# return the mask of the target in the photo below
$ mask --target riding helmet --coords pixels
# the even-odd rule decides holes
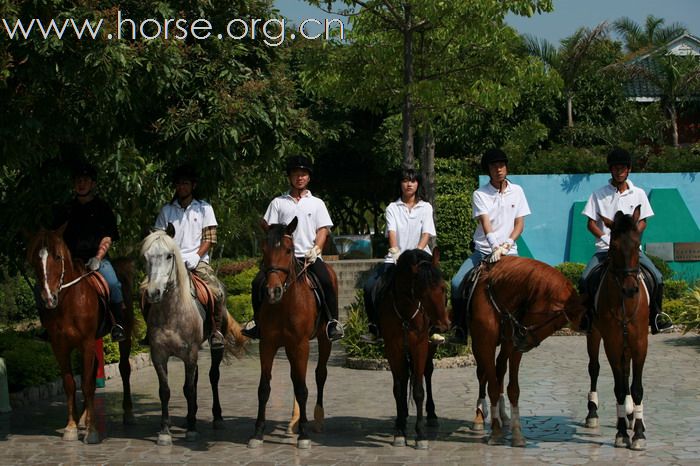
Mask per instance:
[[[609,167],[616,165],[624,165],[628,167],[631,167],[632,158],[630,153],[622,148],[616,147],[608,154],[607,159],[607,163]]]
[[[79,161],[74,164],[72,168],[72,176],[74,180],[80,177],[86,176],[96,182],[97,176],[97,171],[95,166],[86,161]]]
[[[287,159],[286,164],[286,172],[288,176],[293,169],[302,169],[307,170],[311,175],[313,172],[313,166],[310,160],[303,156],[292,156]]]
[[[481,161],[481,166],[484,171],[488,173],[489,165],[496,162],[504,162],[507,166],[508,162],[508,158],[505,152],[498,148],[491,148],[486,151],[483,155]]]
[[[193,183],[197,182],[198,176],[196,169],[192,165],[188,164],[184,164],[179,166],[173,171],[171,179],[173,183],[175,183],[181,180],[185,180],[189,181]]]

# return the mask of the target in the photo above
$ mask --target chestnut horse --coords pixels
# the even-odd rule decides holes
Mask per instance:
[[[76,385],[71,368],[71,353],[75,349],[82,353],[82,390],[84,397],[84,413],[79,422],[86,427],[84,443],[99,443],[100,437],[96,425],[94,406],[95,380],[97,365],[95,350],[95,340],[109,331],[109,325],[101,329],[101,309],[100,298],[96,289],[90,282],[89,276],[95,272],[87,271],[81,261],[74,262],[63,238],[64,226],[55,231],[40,230],[30,241],[26,258],[34,270],[42,303],[39,313],[42,324],[47,330],[51,346],[59,366],[67,401],[68,419],[63,435],[63,440],[78,440],[78,413],[76,403]],[[132,296],[133,264],[126,260],[114,260],[113,265],[122,285],[125,304],[124,318],[126,339],[119,343],[120,355],[119,368],[123,385],[123,419],[126,424],[134,422],[130,386],[131,369],[129,359],[133,323]]]
[[[169,401],[170,397],[167,366],[169,358],[173,356],[182,360],[185,367],[185,381],[183,390],[187,403],[187,440],[195,440],[199,437],[196,428],[198,363],[198,353],[209,332],[205,327],[208,323],[198,308],[197,303],[191,292],[189,275],[181,256],[179,247],[172,238],[176,232],[169,223],[167,231],[156,230],[144,239],[141,250],[146,262],[146,276],[141,286],[149,305],[147,325],[153,365],[158,377],[161,406],[161,429],[158,435],[157,444],[163,446],[172,445],[172,435],[170,431]],[[242,352],[245,341],[238,323],[227,312],[223,312],[221,330],[225,337],[225,347],[221,349],[211,349],[211,365],[209,376],[213,399],[212,409],[214,429],[223,428],[222,412],[219,399],[218,384],[220,377],[219,367],[226,353],[237,356]]]
[[[481,263],[482,271],[471,300],[470,323],[473,353],[477,363],[477,376],[485,381],[489,397],[492,431],[488,441],[490,445],[502,443],[504,437],[503,422],[500,416],[500,399],[505,373],[509,371],[508,396],[511,406],[512,446],[526,446],[521,429],[518,403],[520,390],[518,380],[519,367],[523,353],[539,345],[541,341],[568,323],[573,322],[576,327],[585,310],[580,298],[573,286],[561,272],[547,264],[528,258],[507,256],[492,264]],[[501,344],[501,351],[496,362],[496,348]]]
[[[598,427],[597,403],[597,380],[600,367],[598,360],[600,342],[602,338],[606,355],[611,366],[614,378],[614,390],[617,402],[617,432],[614,443],[615,447],[628,447],[634,450],[642,450],[646,448],[645,428],[643,417],[643,397],[642,374],[647,351],[648,339],[649,297],[643,281],[640,277],[639,252],[642,232],[638,228],[640,209],[639,205],[630,216],[617,211],[613,221],[603,217],[603,222],[611,231],[610,247],[600,286],[596,298],[592,330],[587,339],[591,385],[586,422],[587,427]],[[628,427],[635,432],[631,441],[627,431]],[[632,371],[632,384],[629,386],[630,364]]]
[[[289,225],[279,224],[268,225],[264,220],[260,223],[267,236],[263,243],[263,272],[266,277],[267,294],[262,304],[258,321],[261,337],[259,345],[261,372],[258,390],[258,412],[254,434],[249,440],[248,448],[256,448],[262,445],[265,428],[265,412],[271,389],[270,384],[274,358],[279,348],[284,347],[290,366],[295,398],[294,417],[288,431],[293,433],[294,427],[298,429],[297,447],[303,449],[311,447],[307,429],[306,405],[308,396],[306,376],[309,353],[309,340],[317,336],[319,356],[316,369],[317,399],[314,414],[316,431],[322,431],[324,417],[323,404],[323,391],[327,376],[327,367],[332,345],[325,332],[325,316],[319,315],[316,301],[308,276],[295,257],[292,234],[298,223],[296,216]],[[335,289],[337,290],[337,281],[335,273],[331,267],[327,266]]]
[[[408,413],[408,389],[409,381],[416,407],[416,449],[428,449],[423,414],[423,403],[425,396],[423,381],[424,376],[428,395],[426,410],[430,425],[438,425],[432,394],[431,378],[433,369],[432,359],[436,347],[429,342],[429,332],[432,326],[441,331],[447,331],[450,323],[446,310],[446,286],[439,269],[439,251],[435,249],[432,256],[423,250],[413,249],[402,253],[393,272],[388,281],[386,290],[377,305],[380,326],[384,340],[384,351],[390,365],[393,379],[393,392],[396,404],[397,416],[395,424],[394,446],[406,446],[406,428]]]

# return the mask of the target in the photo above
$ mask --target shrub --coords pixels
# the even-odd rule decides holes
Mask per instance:
[[[227,296],[227,308],[229,312],[238,323],[245,323],[253,318],[253,311],[250,293],[246,294],[242,294],[233,296]]]
[[[226,288],[227,294],[231,296],[246,294],[250,295],[251,284],[259,269],[255,265],[234,275],[221,275],[219,277]]]
[[[558,265],[554,267],[561,272],[574,286],[577,290],[579,280],[586,265],[581,263],[569,262],[565,262]]]
[[[21,390],[26,387],[42,384],[56,379],[60,374],[59,369],[49,345],[46,343],[33,340],[13,331],[0,333],[0,355],[6,362],[9,390],[13,392]]]
[[[664,298],[671,300],[678,299],[682,298],[687,295],[690,289],[686,281],[682,280],[675,280],[671,279],[664,282]]]
[[[665,282],[669,280],[674,276],[674,272],[663,259],[652,255],[647,255],[648,257],[660,272]]]
[[[0,284],[0,323],[9,324],[20,322],[24,320],[33,319],[37,318],[37,314],[35,300],[33,292],[26,280],[18,275],[12,276],[5,274],[4,279]]]

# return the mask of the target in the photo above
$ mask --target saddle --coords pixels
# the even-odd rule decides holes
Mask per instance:
[[[601,282],[606,270],[607,262],[603,261],[594,267],[589,274],[584,288],[587,290],[590,297],[590,305],[594,312],[597,312],[597,297]],[[647,268],[640,264],[640,277],[647,289],[649,300],[653,296],[659,284],[656,281],[653,274]]]
[[[465,305],[464,318],[465,327],[468,326],[470,305],[472,297],[482,271],[485,262],[482,261],[478,266],[473,268],[468,272],[460,285],[458,292],[464,301]]]
[[[189,273],[190,278],[191,292],[197,303],[204,322],[207,323],[206,315],[214,317],[216,303],[214,293],[208,284],[201,278],[191,271]]]
[[[94,289],[98,296],[99,306],[99,320],[96,337],[100,338],[106,335],[111,329],[111,321],[105,318],[108,307],[110,295],[108,283],[102,275],[97,272],[93,272],[85,277],[85,279],[90,286]]]
[[[388,291],[392,282],[393,282],[396,268],[392,266],[388,268],[384,272],[375,283],[370,292],[370,298],[376,309]]]

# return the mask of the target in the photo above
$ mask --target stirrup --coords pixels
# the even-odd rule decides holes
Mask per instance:
[[[260,339],[260,333],[259,326],[253,321],[249,321],[243,329],[241,333],[245,336],[251,339]]]
[[[674,327],[673,323],[669,315],[664,312],[659,312],[655,318],[654,325],[656,332],[654,333],[668,333],[672,331]],[[663,316],[666,316],[662,320],[658,319]]]
[[[110,333],[112,341],[115,342],[122,342],[126,340],[126,337],[124,329],[120,324],[115,324],[112,328]]]
[[[444,336],[438,333],[433,333],[429,338],[430,343],[438,345],[444,344],[446,340]]]
[[[210,349],[223,349],[225,345],[225,340],[223,334],[219,330],[215,330],[211,335],[209,339]]]
[[[375,335],[371,333],[366,333],[368,334],[364,334],[359,337],[360,341],[361,341],[368,344],[379,344],[383,343],[383,338],[379,336]]]
[[[332,319],[327,323],[326,328],[326,334],[330,341],[335,341],[344,338],[344,330],[342,325],[337,319]]]

